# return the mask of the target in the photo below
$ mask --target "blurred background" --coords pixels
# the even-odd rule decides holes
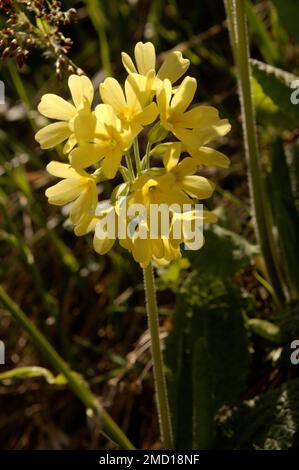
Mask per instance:
[[[221,116],[231,121],[232,131],[214,144],[232,159],[230,169],[207,168],[201,172],[217,183],[215,194],[206,204],[219,214],[219,224],[205,232],[206,245],[197,253],[184,252],[181,260],[157,271],[158,297],[174,423],[181,448],[299,448],[298,367],[290,362],[290,343],[299,333],[299,312],[295,283],[283,309],[276,309],[254,233],[235,73],[222,1],[160,0],[88,0],[84,1],[41,2],[0,1],[0,77],[5,85],[5,101],[0,108],[0,281],[6,291],[38,327],[72,368],[83,375],[93,391],[138,448],[156,449],[160,446],[153,387],[151,363],[141,270],[119,245],[102,258],[92,250],[92,235],[76,238],[64,209],[48,205],[44,192],[53,179],[44,169],[50,160],[63,160],[62,148],[43,152],[34,139],[34,133],[48,122],[36,110],[43,93],[55,93],[69,99],[67,81],[69,74],[83,70],[93,81],[95,88],[109,74],[122,81],[126,75],[121,62],[121,50],[132,55],[136,41],[154,42],[159,62],[170,49],[180,50],[191,62],[188,73],[198,79],[196,101],[217,107]],[[268,75],[256,64],[253,85],[262,161],[278,233],[283,235],[277,242],[284,256],[291,259],[294,280],[299,267],[298,248],[299,167],[298,163],[299,107],[289,105],[290,80],[299,74],[299,37],[293,1],[247,1],[246,5],[253,58],[288,72],[282,81],[277,74]],[[29,377],[31,365],[52,369],[7,310],[0,306],[0,338],[5,344],[5,364],[0,367],[0,428],[2,449],[106,449],[107,441],[87,417],[84,406],[63,383],[49,383],[44,376]],[[18,377],[4,374],[19,367],[28,368]],[[102,197],[107,197],[112,190],[106,184]]]

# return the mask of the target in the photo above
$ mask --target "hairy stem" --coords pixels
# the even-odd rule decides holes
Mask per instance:
[[[152,145],[150,141],[148,141],[146,148],[146,168],[149,169],[150,167],[150,155],[151,147]]]
[[[138,138],[137,136],[134,140],[133,146],[134,148],[134,154],[136,166],[137,175],[140,174],[141,170],[141,165],[140,156],[139,147]]]
[[[129,150],[128,152],[125,153],[125,158],[127,167],[129,171],[131,181],[133,181],[135,179],[135,175],[134,171],[130,154]]]
[[[239,93],[241,105],[244,142],[249,171],[249,177],[250,189],[256,222],[256,230],[262,253],[264,257],[267,270],[270,281],[275,293],[275,298],[280,306],[284,304],[284,294],[280,277],[278,258],[272,231],[272,225],[271,216],[266,196],[258,147],[255,123],[255,117],[251,91],[249,60],[249,48],[246,24],[245,5],[244,0],[234,0],[233,3],[232,15],[235,31],[231,36],[235,44],[235,53],[238,76]]]
[[[148,322],[151,339],[151,345],[156,398],[158,415],[162,442],[165,449],[173,449],[173,438],[170,414],[165,377],[163,366],[163,360],[159,335],[158,310],[157,306],[154,279],[152,266],[150,263],[144,270],[144,282],[147,305]]]

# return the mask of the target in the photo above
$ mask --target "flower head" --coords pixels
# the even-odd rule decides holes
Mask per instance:
[[[57,120],[57,122],[50,124],[38,131],[35,137],[42,149],[47,149],[55,146],[66,140],[68,141],[64,147],[64,153],[68,153],[77,143],[87,141],[92,138],[96,123],[94,114],[91,110],[91,105],[93,100],[94,92],[91,81],[86,76],[70,75],[68,82],[71,93],[73,105],[59,96],[54,94],[44,94],[38,107],[40,113],[49,118]]]
[[[215,186],[211,181],[204,177],[195,175],[198,165],[195,159],[188,157],[179,162],[180,154],[181,156],[182,146],[180,142],[176,142],[168,145],[166,148],[163,158],[164,165],[167,171],[174,175],[175,179],[175,187],[186,193],[189,197],[201,200],[209,198],[212,194]]]
[[[154,45],[150,42],[144,43],[138,42],[135,47],[134,53],[136,65],[133,62],[129,55],[123,52],[122,55],[122,61],[126,71],[130,74],[138,74],[146,77],[151,72],[156,70],[156,54]],[[188,59],[184,59],[180,51],[173,51],[168,53],[158,72],[154,74],[152,81],[152,90],[156,92],[159,90],[164,79],[168,79],[171,83],[175,83],[186,71],[188,68],[190,63]]]
[[[70,159],[73,166],[77,168],[86,168],[101,161],[101,165],[104,173],[107,178],[113,178],[120,167],[120,163],[123,155],[131,145],[136,135],[137,131],[133,132],[132,127],[124,128],[121,121],[116,115],[111,105],[107,104],[100,104],[95,109],[95,114],[97,121],[92,143],[84,143],[72,151],[70,155]]]
[[[94,230],[94,250],[101,255],[107,253],[118,239],[121,246],[129,251],[137,262],[144,268],[152,261],[162,266],[181,256],[181,245],[197,249],[204,243],[201,229],[204,222],[216,222],[215,214],[202,209],[200,201],[209,198],[214,190],[214,183],[207,178],[196,173],[204,165],[228,167],[229,159],[219,151],[205,146],[211,141],[226,134],[230,128],[228,121],[220,118],[216,108],[202,105],[191,107],[197,87],[196,79],[188,76],[174,89],[173,85],[186,71],[190,62],[178,51],[169,52],[160,68],[156,72],[156,54],[153,44],[139,42],[135,48],[136,66],[126,53],[122,54],[123,63],[128,73],[123,87],[112,77],[106,78],[99,88],[102,103],[91,109],[94,94],[91,81],[86,77],[71,75],[68,82],[72,97],[73,105],[55,94],[47,94],[43,96],[38,108],[43,115],[58,120],[37,132],[36,139],[44,149],[49,148],[67,140],[64,150],[68,155],[69,163],[51,162],[47,168],[50,173],[61,178],[60,182],[47,189],[46,194],[50,203],[58,205],[70,204],[70,219],[78,236]],[[115,177],[119,170],[124,182],[113,189],[109,202],[98,203],[97,183]],[[137,135],[151,124],[145,154],[141,159]],[[152,156],[162,157],[163,167],[152,166]],[[170,132],[177,140],[172,142],[166,140]],[[89,167],[94,167],[94,173],[89,173]]]
[[[140,132],[144,126],[151,124],[158,117],[158,111],[156,103],[150,101],[150,95],[148,91],[148,78],[136,76],[138,77],[129,76],[125,82],[125,93],[118,82],[114,78],[108,77],[100,86],[100,93],[103,103],[111,105],[118,118],[122,121],[123,125],[133,126],[134,129]]]
[[[46,190],[46,195],[50,204],[59,205],[64,205],[73,202],[70,211],[70,221],[75,225],[75,232],[78,236],[87,233],[90,229],[90,224],[94,216],[98,200],[95,177],[82,170],[80,171],[73,168],[70,165],[55,161],[53,161],[47,165],[47,171],[54,176],[62,178],[63,180]]]
[[[171,83],[168,79],[165,79],[157,98],[157,102],[160,115],[161,125],[175,136],[189,148],[196,149],[208,141],[212,140],[217,136],[225,135],[230,129],[230,125],[226,119],[220,119],[218,112],[215,107],[198,105],[187,111],[194,97],[197,85],[196,79],[187,76],[178,88],[175,94],[173,94]]]

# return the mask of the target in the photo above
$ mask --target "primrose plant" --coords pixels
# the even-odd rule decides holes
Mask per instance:
[[[152,264],[163,266],[180,257],[182,244],[191,249],[199,249],[203,244],[202,224],[216,222],[215,214],[203,208],[201,201],[210,197],[214,189],[214,182],[196,173],[204,166],[228,167],[230,161],[223,153],[205,145],[230,131],[230,125],[226,119],[220,119],[218,112],[214,107],[201,105],[191,107],[197,87],[196,79],[187,75],[177,86],[176,84],[189,68],[189,62],[179,51],[170,52],[157,72],[154,44],[138,42],[135,47],[135,63],[126,53],[122,53],[122,62],[128,74],[123,87],[114,78],[108,77],[100,86],[99,91],[102,102],[93,109],[94,90],[91,81],[85,76],[71,75],[68,81],[72,103],[54,94],[44,94],[38,107],[39,113],[56,121],[37,131],[36,138],[42,149],[48,149],[65,142],[63,150],[67,157],[67,163],[53,161],[47,165],[48,172],[62,180],[46,190],[49,203],[56,205],[71,204],[69,217],[77,237],[94,231],[93,245],[96,252],[102,255],[108,252],[117,240],[122,247],[130,252],[143,269],[151,340],[157,404],[162,442],[165,448],[173,448],[173,439],[159,336],[158,319]],[[123,180],[120,184],[115,185],[109,201],[98,201],[97,185],[117,177]],[[140,153],[139,142],[145,150],[144,155]]]

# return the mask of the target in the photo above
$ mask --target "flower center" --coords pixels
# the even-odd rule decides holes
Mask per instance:
[[[113,150],[117,147],[117,141],[115,139],[111,139],[110,142],[110,149]]]

